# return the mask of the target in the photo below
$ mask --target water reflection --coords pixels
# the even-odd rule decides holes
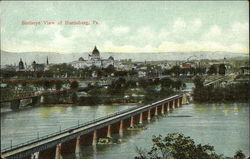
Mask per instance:
[[[1,113],[1,147],[5,147],[10,146],[10,140],[13,140],[13,145],[24,142],[28,140],[33,139],[37,136],[38,131],[40,136],[41,136],[56,132],[70,127],[78,124],[78,123],[83,123],[114,112],[114,111],[118,111],[130,108],[137,105],[130,105],[119,105],[85,106],[49,106],[31,107],[17,111],[10,111]]]
[[[68,111],[66,110],[70,107],[66,108],[68,107],[39,107],[37,110],[37,114],[42,117],[42,118],[47,120],[48,119],[52,117],[55,113],[59,113],[64,114]]]
[[[114,159],[118,158],[121,159],[133,158],[136,154],[135,147],[137,146],[147,150],[152,143],[151,140],[151,136],[160,134],[164,135],[168,133],[179,132],[191,137],[198,143],[205,144],[209,144],[214,146],[217,153],[226,155],[227,156],[233,156],[234,152],[239,149],[242,149],[244,153],[248,153],[249,143],[244,139],[249,138],[249,127],[248,122],[249,116],[248,112],[250,107],[246,104],[242,104],[239,103],[235,104],[194,104],[186,105],[171,112],[164,116],[159,115],[157,118],[152,118],[150,122],[145,121],[143,124],[149,129],[134,131],[124,131],[121,144],[111,145],[97,145],[95,151],[89,149],[89,147],[82,147],[83,152],[81,155],[81,159],[105,158]],[[189,118],[179,117],[180,116],[185,116],[187,115],[191,116]],[[68,155],[66,159],[72,159],[72,156]],[[177,118],[172,118],[171,116],[175,116]],[[117,134],[119,139],[121,137]],[[235,115],[236,112],[239,115]]]
[[[225,116],[229,114],[229,113],[233,113],[237,115],[241,110],[239,105],[235,104],[220,104],[216,103],[218,104],[194,104],[195,106],[194,110],[195,108],[196,113],[203,114],[207,114],[212,112],[217,113],[223,113]]]
[[[116,134],[112,137],[122,139],[121,144],[89,146],[81,146],[79,154],[71,154],[63,156],[64,159],[71,159],[75,158],[80,159],[106,158],[113,159],[123,159],[132,158],[136,155],[135,148],[136,146],[144,148],[148,148],[151,144],[151,136],[160,134],[164,135],[168,133],[179,132],[191,137],[198,143],[205,144],[210,144],[214,146],[216,151],[220,154],[224,154],[231,157],[237,149],[242,149],[244,153],[247,153],[249,149],[249,144],[247,140],[249,137],[249,107],[247,103],[223,104],[213,104],[193,104],[185,105],[168,113],[164,116],[159,115],[157,118],[152,118],[150,122],[145,121],[143,124],[148,128],[144,130],[131,131],[125,130],[122,135]],[[30,136],[36,138],[36,132],[33,132],[34,129],[47,133],[58,128],[60,124],[65,128],[71,126],[79,120],[82,122],[91,120],[98,117],[106,115],[110,113],[131,107],[126,105],[112,105],[108,106],[88,106],[84,107],[80,106],[69,107],[65,106],[57,107],[39,107],[25,110],[18,112],[9,113],[1,117],[2,131],[2,145],[9,145],[10,139],[14,139],[18,142],[24,141],[30,138]],[[184,117],[186,116],[191,116],[188,118]]]

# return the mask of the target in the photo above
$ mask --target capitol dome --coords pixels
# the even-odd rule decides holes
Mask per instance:
[[[98,50],[96,46],[95,46],[94,50],[92,52],[92,56],[100,56],[99,50]]]

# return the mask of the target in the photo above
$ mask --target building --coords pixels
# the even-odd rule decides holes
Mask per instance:
[[[185,62],[181,64],[180,67],[181,68],[194,68],[195,66],[195,64],[191,62]]]
[[[15,71],[44,71],[46,67],[50,66],[49,65],[48,56],[47,59],[46,64],[39,64],[35,62],[37,61],[34,61],[30,64],[32,65],[28,65],[21,60],[23,59],[20,59],[18,66]]]
[[[37,64],[36,61],[33,61],[32,66],[32,70],[30,71],[44,71],[45,70],[45,66],[47,65],[43,64]],[[47,62],[48,62],[48,61],[47,60]]]
[[[24,64],[22,60],[22,59],[21,57],[19,62],[17,71],[25,71]]]
[[[91,54],[88,55],[88,60],[86,60],[82,57],[79,58],[78,61],[74,61],[70,63],[74,68],[79,69],[88,67],[93,66],[95,66],[101,68],[105,68],[109,66],[109,65],[113,65],[115,68],[118,64],[118,60],[117,62],[111,55],[108,59],[102,59],[100,55],[100,53],[96,46],[95,46]]]

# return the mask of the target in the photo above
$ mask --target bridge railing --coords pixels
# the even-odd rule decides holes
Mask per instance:
[[[29,140],[26,142],[12,146],[7,147],[1,150],[2,153],[8,152],[9,151],[14,150],[27,145],[36,143],[45,139],[53,137],[67,132],[71,130],[72,130],[83,127],[93,124],[102,120],[104,120],[115,116],[132,110],[137,108],[141,106],[137,106],[128,109],[113,113],[106,116],[100,117],[90,121],[88,121],[84,123],[76,125],[73,126],[62,130],[60,130],[56,132],[46,135],[40,137],[35,139]]]
[[[209,82],[204,83],[205,86],[207,86],[214,83],[218,81],[220,81],[227,78],[227,76],[223,77],[222,77]]]
[[[128,112],[139,108],[143,106],[142,105],[138,105],[140,106],[137,106],[127,109],[116,112],[113,113],[106,116],[100,117],[90,121],[88,121],[84,123],[80,124],[80,123],[71,127],[61,130],[58,131],[47,135],[42,136],[38,138],[30,140],[26,142],[12,146],[7,147],[3,149],[1,149],[1,153],[6,153],[25,146],[39,142],[46,139],[51,138],[55,136],[60,135],[67,132],[71,130],[75,130],[75,129],[87,126],[95,123],[112,117]],[[149,105],[153,106],[157,105],[161,103],[167,99],[171,100],[171,97],[167,98],[164,98],[164,99],[157,102],[155,102],[151,104],[145,105],[144,107]],[[180,95],[177,96],[181,96],[181,93]]]

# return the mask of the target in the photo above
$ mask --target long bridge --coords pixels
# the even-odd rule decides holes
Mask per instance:
[[[30,158],[35,159],[61,159],[61,155],[69,153],[76,153],[76,154],[80,152],[80,145],[96,145],[98,141],[98,138],[107,137],[111,138],[113,134],[118,133],[122,136],[124,129],[129,127],[133,128],[137,124],[142,124],[146,120],[150,121],[152,117],[162,114],[179,107],[187,102],[187,98],[186,94],[178,94],[147,105],[134,107],[99,118],[89,122],[78,125],[56,133],[41,137],[38,139],[14,146],[9,147],[1,150],[1,159],[26,159]]]
[[[223,76],[223,77],[216,79],[213,80],[208,82],[206,82],[205,81],[204,86],[214,85],[212,86],[219,87],[220,86],[222,82],[229,82],[234,80],[235,76]]]
[[[23,78],[17,79],[2,79],[0,82],[1,83],[11,83],[15,82],[22,83],[26,82],[33,83],[41,81],[50,81],[48,82],[62,81],[73,82],[71,81],[84,82],[89,83],[96,82],[100,82],[100,79],[92,78],[87,79],[79,78],[75,78],[71,77],[73,78],[27,78],[21,79]],[[102,81],[109,81],[109,82],[113,79],[107,78],[103,78]]]
[[[42,100],[41,97],[56,94],[70,93],[74,92],[85,91],[89,90],[90,87],[86,87],[82,88],[73,89],[55,90],[46,92],[36,93],[32,92],[32,93],[23,94],[16,96],[12,96],[9,98],[7,98],[0,100],[0,103],[4,103],[9,102],[11,103],[10,106],[13,110],[19,109],[20,105],[20,101],[26,99],[31,99],[32,101],[32,105],[36,106],[40,104]]]

